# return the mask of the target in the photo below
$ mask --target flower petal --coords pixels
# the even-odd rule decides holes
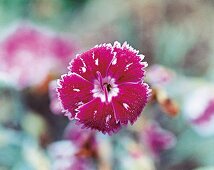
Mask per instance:
[[[116,42],[113,47],[113,50],[115,54],[115,57],[111,64],[107,74],[116,79],[116,83],[133,82],[141,82],[145,71],[142,69],[145,68],[147,65],[147,63],[142,61],[144,57],[143,55],[138,55],[138,51],[135,50],[127,44],[125,43],[124,43],[121,48],[120,43]]]
[[[81,105],[88,102],[93,99],[92,94],[93,84],[92,84],[80,76],[75,73],[69,73],[65,75],[64,75],[59,82],[60,87],[56,90],[58,91],[58,95],[60,99],[65,112],[67,112],[68,115],[66,115],[71,117],[69,118],[74,118],[76,113],[75,109],[79,107]]]
[[[201,115],[194,119],[192,121],[193,124],[202,124],[210,121],[214,115],[214,99],[211,99],[208,103],[206,108],[205,108],[203,113]]]
[[[92,82],[93,82],[96,77],[97,79],[97,71],[99,71],[103,77],[106,77],[106,71],[110,64],[113,58],[112,47],[110,44],[103,44],[105,45],[96,46],[86,52],[79,55],[70,63],[70,67],[68,67],[71,72],[74,72],[80,75],[86,79]]]
[[[83,127],[94,129],[96,129],[104,133],[108,133],[115,132],[118,130],[119,130],[120,124],[116,122],[114,111],[111,104],[109,102],[108,104],[101,102],[100,98],[95,98],[95,99],[84,105],[83,105],[77,109],[80,111],[78,112],[76,117],[80,120],[78,121],[83,124]]]
[[[141,113],[148,99],[148,95],[150,91],[147,84],[128,84],[128,83],[119,86],[119,91],[118,96],[113,98],[112,101],[114,107],[116,119],[118,121],[122,124],[126,124],[125,125],[130,121],[131,124],[133,124]]]

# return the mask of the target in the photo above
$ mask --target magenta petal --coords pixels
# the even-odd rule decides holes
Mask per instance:
[[[146,71],[142,70],[147,66],[147,63],[142,61],[144,57],[143,55],[138,55],[138,51],[135,50],[127,44],[125,42],[121,47],[119,43],[116,42],[113,49],[114,53],[116,53],[114,60],[112,62],[108,71],[108,75],[115,78],[116,79],[116,83],[133,82],[141,82],[143,77],[144,77],[144,72]]]
[[[63,107],[66,112],[69,112],[68,115],[70,118],[74,118],[76,113],[75,109],[79,107],[81,105],[88,102],[93,99],[91,92],[92,88],[93,90],[93,85],[89,82],[80,76],[74,73],[69,73],[69,74],[62,76],[62,77],[59,82],[60,86],[57,90],[58,91],[58,95],[61,101]]]
[[[96,129],[104,133],[108,133],[115,132],[119,129],[120,125],[121,124],[117,123],[115,118],[113,109],[111,104],[110,103],[108,104],[101,102],[102,101],[98,98],[95,98],[95,99],[86,104],[82,106],[78,109],[79,111],[76,116],[79,120],[79,122],[83,124],[83,127],[94,129]]]
[[[84,53],[80,54],[82,55],[77,55],[77,57],[70,63],[70,67],[69,68],[71,72],[74,72],[80,75],[86,79],[92,82],[93,82],[96,77],[97,79],[97,71],[99,71],[104,78],[106,75],[107,69],[109,66],[113,58],[112,47],[110,44],[105,44],[103,45],[97,46]]]
[[[146,103],[147,103],[149,90],[147,84],[124,84],[119,86],[119,92],[118,96],[113,98],[112,101],[115,111],[116,120],[120,122],[122,124],[127,124],[129,121],[132,125],[136,120],[137,118],[141,113]]]
[[[212,119],[212,117],[214,114],[214,99],[212,99],[207,105],[207,106],[202,114],[196,118],[192,120],[192,123],[195,124],[202,124],[208,122]]]

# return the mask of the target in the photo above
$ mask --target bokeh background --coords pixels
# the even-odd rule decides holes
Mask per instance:
[[[214,170],[214,68],[214,0],[89,0],[0,0],[0,170],[141,170]],[[148,63],[146,81],[154,91],[149,103],[139,119],[133,126],[124,127],[121,131],[111,136],[88,130],[82,130],[74,122],[70,122],[61,113],[55,91],[56,83],[55,79],[59,78],[61,74],[66,73],[69,61],[74,58],[76,54],[86,50],[100,43],[112,43],[117,40],[122,43],[125,41],[145,55],[145,59]]]

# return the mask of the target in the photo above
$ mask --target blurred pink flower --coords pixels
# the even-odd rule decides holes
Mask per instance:
[[[151,82],[152,86],[163,86],[169,83],[175,76],[174,72],[173,71],[169,69],[164,67],[165,66],[157,65],[156,64],[151,66],[148,69],[147,74],[147,78],[150,84]]]
[[[144,73],[145,73],[144,69],[147,65],[147,63],[142,61],[144,57],[131,47],[125,42],[122,46],[116,41],[113,46],[110,44],[103,44],[95,47],[77,56],[70,64],[69,70],[68,74],[63,75],[59,81],[58,94],[66,115],[71,119],[76,119],[84,127],[98,130],[104,133],[110,133],[118,131],[121,125],[127,125],[129,121],[132,125],[141,113],[148,100],[148,95],[150,91],[147,84],[143,83]]]
[[[76,156],[77,149],[76,148],[71,141],[65,140],[64,141],[60,141],[52,143],[48,148],[48,153],[51,159],[51,169],[54,170],[93,170],[95,169],[95,165],[92,159],[91,159],[87,157],[82,157]]]
[[[202,86],[204,87],[200,87],[191,93],[191,95],[187,97],[186,101],[185,99],[184,110],[184,115],[190,124],[194,129],[197,132],[201,135],[204,136],[209,136],[214,135],[214,90],[213,86]]]
[[[175,144],[176,143],[176,139],[173,133],[160,127],[158,123],[157,122],[153,122],[149,124],[148,124],[143,131],[142,140],[149,149],[149,150],[156,158],[161,152],[161,151],[172,148]]]
[[[83,129],[79,128],[80,127],[73,122],[70,122],[67,126],[64,132],[64,138],[73,142],[76,146],[81,147],[85,147],[83,146],[87,143],[91,148],[95,149],[97,144],[95,137],[95,132],[92,131],[87,129]]]
[[[192,120],[192,123],[197,124],[203,124],[205,122],[209,121],[214,115],[214,98],[212,99],[208,102],[207,106],[201,115],[196,118]]]
[[[1,61],[0,66],[0,70],[9,74],[17,83],[20,88],[22,88],[38,84],[45,80],[48,74],[58,75],[62,73],[69,58],[73,55],[75,48],[74,43],[70,42],[50,33],[51,32],[46,32],[30,26],[19,26],[15,31],[10,33],[1,43],[0,47],[1,55],[0,57]]]

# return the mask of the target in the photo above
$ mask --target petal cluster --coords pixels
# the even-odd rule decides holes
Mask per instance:
[[[62,76],[58,82],[59,86],[57,89],[58,95],[65,113],[70,119],[75,119],[84,127],[98,130],[104,133],[110,133],[118,131],[122,125],[126,125],[129,123],[133,124],[141,113],[148,100],[148,96],[150,91],[147,84],[143,82],[145,72],[144,68],[147,66],[147,62],[143,62],[144,55],[138,54],[138,51],[129,46],[126,42],[122,45],[116,41],[113,45],[109,44],[104,44],[98,45],[91,49],[81,54],[77,55],[75,59],[71,61],[68,73]]]
[[[20,88],[24,88],[37,85],[46,80],[47,76],[54,74],[58,75],[65,71],[65,66],[68,61],[68,56],[72,56],[76,48],[74,43],[60,37],[49,30],[45,30],[29,25],[23,25],[21,26],[15,27],[15,31],[14,29],[1,40],[0,45],[0,61],[1,59],[0,67],[0,71],[10,74],[11,78],[15,81]]]

